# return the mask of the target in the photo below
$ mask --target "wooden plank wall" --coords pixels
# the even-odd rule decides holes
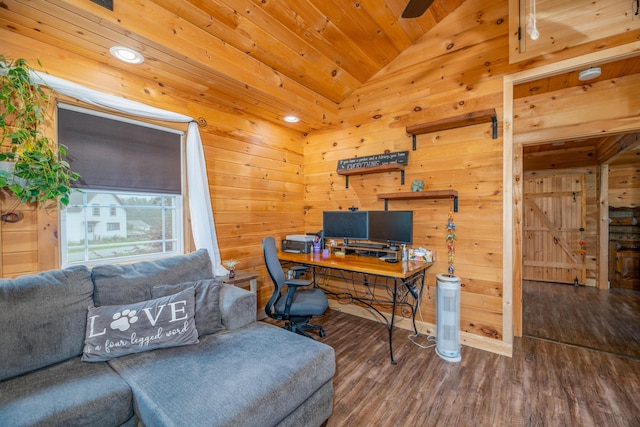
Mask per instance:
[[[616,79],[578,86],[518,99],[514,103],[514,141],[525,144],[530,143],[563,140],[569,137],[576,139],[611,132],[622,133],[636,131],[640,126],[637,114],[640,109],[640,74],[634,74]]]
[[[504,308],[513,302],[503,300],[503,224],[502,138],[492,139],[490,125],[480,125],[418,136],[417,151],[411,151],[404,187],[397,172],[350,177],[350,188],[345,190],[344,179],[335,174],[337,159],[410,149],[411,142],[404,127],[493,108],[502,120],[502,76],[594,50],[591,44],[518,65],[509,65],[507,1],[501,0],[469,0],[340,105],[341,126],[306,136],[244,115],[241,111],[223,111],[212,98],[185,99],[180,90],[152,81],[117,70],[75,53],[0,29],[4,55],[42,61],[45,71],[83,85],[184,114],[205,119],[208,125],[202,130],[216,224],[223,259],[239,258],[241,268],[258,272],[261,306],[267,299],[271,287],[264,270],[260,242],[267,233],[279,240],[287,234],[317,231],[321,226],[321,210],[358,206],[364,209],[383,209],[376,193],[409,191],[411,180],[422,179],[429,190],[456,189],[460,195],[459,212],[455,214],[457,233],[455,264],[463,285],[461,324],[465,343],[510,354],[510,333],[504,334]],[[414,245],[435,249],[439,256],[429,275],[422,310],[426,324],[435,323],[435,274],[446,271],[445,225],[450,207],[449,200],[391,201],[391,209],[412,209],[416,211]],[[36,246],[40,258],[53,259],[56,243],[49,233],[34,243],[7,244],[2,260],[3,276],[14,256],[32,256]],[[626,33],[603,44],[610,46],[634,41]],[[39,271],[34,264],[24,270]],[[602,91],[601,100],[611,96]],[[36,225],[40,237],[44,228]]]
[[[39,58],[46,72],[97,89],[196,118],[203,118],[207,124],[201,131],[207,165],[214,217],[222,259],[239,259],[239,268],[259,273],[259,297],[262,307],[270,295],[272,286],[265,269],[260,245],[262,237],[269,234],[279,239],[286,235],[304,232],[304,214],[302,160],[302,134],[291,130],[236,113],[216,109],[215,100],[182,98],[179,90],[112,69],[58,48],[52,47],[0,29],[0,37],[3,41],[2,49],[4,56],[26,58],[35,66]],[[2,224],[0,231],[2,242],[1,275],[6,277],[58,267],[57,230],[57,219],[35,214],[32,207],[20,206],[28,211],[24,220],[16,224]],[[2,200],[3,208],[12,201]]]
[[[265,122],[256,122],[218,111],[197,106],[190,106],[190,116],[205,116],[208,125],[201,129],[217,234],[222,260],[235,259],[240,261],[238,268],[259,273],[259,307],[264,307],[271,294],[273,286],[264,266],[261,243],[263,236],[272,235],[278,242],[288,234],[302,234],[305,230],[302,142],[300,134]]]
[[[427,35],[341,105],[343,128],[311,135],[307,138],[305,148],[305,199],[308,210],[307,228],[320,229],[322,210],[347,209],[353,205],[361,209],[384,209],[383,202],[377,199],[377,193],[410,191],[412,180],[425,180],[424,190],[458,190],[460,211],[454,214],[457,236],[455,243],[455,272],[461,279],[461,327],[464,341],[473,336],[491,340],[495,349],[502,338],[502,138],[492,139],[490,123],[417,136],[417,151],[411,151],[411,140],[404,127],[491,108],[501,117],[502,85],[501,73],[507,72],[507,9],[504,2],[484,2],[481,8],[476,1],[465,3],[445,19],[456,25],[443,25],[443,31]],[[435,323],[436,274],[447,272],[446,224],[452,205],[450,199],[438,200],[390,200],[389,209],[414,211],[413,247],[424,247],[437,251],[437,260],[429,271],[421,307],[424,320],[429,327]],[[403,150],[409,150],[409,162],[405,169],[405,185],[400,185],[400,173],[394,172],[349,177],[349,188],[345,189],[345,178],[336,174],[337,160]],[[470,43],[478,32],[485,34],[486,40],[479,44]]]
[[[614,208],[627,207],[635,208],[640,206],[640,161],[635,164],[615,165],[609,165],[609,172],[608,181],[609,189],[608,194],[609,206]]]
[[[344,186],[344,179],[335,174],[336,160],[390,151],[411,150],[410,138],[404,132],[405,127],[495,107],[498,118],[502,117],[502,75],[520,71],[522,66],[508,66],[506,17],[508,12],[504,2],[486,2],[470,1],[463,4],[438,27],[438,31],[427,35],[340,105],[343,126],[337,130],[310,134],[305,147],[305,198],[308,209],[307,228],[319,229],[321,221],[320,211],[327,209],[345,209],[353,205],[363,209],[381,209],[383,204],[375,198],[377,193],[409,191],[412,179],[423,179],[427,190],[456,189],[460,196],[460,211],[455,216],[458,238],[456,242],[456,272],[462,279],[461,325],[463,340],[488,349],[501,338],[507,344],[511,338],[503,336],[503,307],[512,303],[503,300],[502,275],[502,140],[491,140],[489,125],[481,125],[418,136],[417,151],[410,151],[405,185],[401,187],[399,174],[392,172],[376,175],[350,176],[348,191]],[[413,209],[415,214],[414,246],[422,246],[437,250],[438,259],[427,277],[428,290],[422,303],[423,315],[427,325],[435,321],[435,274],[446,271],[445,227],[449,204],[447,200],[423,200],[419,201],[390,201],[390,209]],[[605,120],[592,116],[593,111],[582,110],[564,117],[555,126],[579,136],[582,127],[590,125],[577,119],[586,111],[586,121],[595,121],[594,129],[624,129],[624,120],[638,110],[629,94],[637,90],[637,82],[631,78],[623,83],[604,81],[602,91],[578,105],[599,105],[616,97],[625,99],[623,110],[612,108]],[[588,224],[596,220],[596,175],[592,168],[588,172]],[[568,104],[550,97],[540,99],[537,105],[554,120],[558,109]],[[595,256],[589,253],[587,280],[594,280]],[[592,249],[596,248],[595,236],[590,232],[588,240]],[[489,342],[472,343],[475,337],[487,338]],[[477,34],[483,34],[483,43],[476,44]],[[610,44],[620,44],[616,37]],[[591,94],[591,88],[581,91]]]
[[[16,204],[17,199],[2,191],[0,195],[0,211],[17,213],[20,217],[20,221],[13,223],[0,221],[0,277],[5,278],[58,268],[58,248],[57,244],[58,214],[55,209],[40,209],[34,204]]]

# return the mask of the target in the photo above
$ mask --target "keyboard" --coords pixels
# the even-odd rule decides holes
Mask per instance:
[[[346,246],[351,247],[355,247],[373,249],[384,249],[386,245],[381,244],[367,243],[350,243]]]

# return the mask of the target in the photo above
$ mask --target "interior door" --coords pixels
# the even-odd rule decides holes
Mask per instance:
[[[586,265],[583,239],[586,220],[586,178],[584,174],[567,174],[569,175],[539,176],[525,179],[523,188],[524,194],[523,279],[550,282],[585,284],[586,274]]]

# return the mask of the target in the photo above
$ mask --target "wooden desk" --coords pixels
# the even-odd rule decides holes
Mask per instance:
[[[280,261],[288,262],[311,267],[314,281],[318,286],[317,276],[322,276],[345,280],[345,275],[332,275],[329,270],[339,270],[363,275],[360,279],[350,278],[354,283],[358,282],[367,287],[374,286],[381,286],[386,287],[391,297],[390,301],[371,297],[370,299],[349,295],[350,301],[363,304],[374,310],[386,321],[389,335],[389,351],[391,363],[396,364],[393,355],[392,339],[396,308],[400,305],[411,310],[414,331],[417,333],[415,317],[419,307],[426,271],[433,263],[415,262],[411,261],[392,263],[373,257],[354,255],[338,256],[334,254],[314,253],[303,254],[299,253],[279,252],[278,257]],[[381,284],[369,280],[369,276],[378,277],[392,280],[394,286],[389,286],[385,283]],[[383,313],[378,307],[386,305],[391,307],[391,313]],[[333,294],[327,290],[323,289],[326,293]],[[334,294],[338,296],[342,294]]]
[[[322,252],[305,254],[300,253],[278,252],[278,258],[282,261],[288,261],[305,265],[326,268],[330,268],[397,279],[406,280],[415,274],[425,270],[430,267],[433,263],[416,262],[410,261],[404,262],[390,263],[375,257],[362,256],[350,254],[343,256],[337,256],[333,254],[324,255]]]
[[[235,270],[235,278],[229,278],[228,275],[222,276],[223,283],[241,287],[246,286],[248,281],[249,287],[251,292],[257,293],[257,279],[259,275],[255,273],[251,273],[241,270]]]

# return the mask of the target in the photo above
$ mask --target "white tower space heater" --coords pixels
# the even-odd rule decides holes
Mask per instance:
[[[445,360],[452,362],[461,362],[459,338],[460,278],[446,274],[437,274],[437,311],[436,315],[437,331],[436,354]]]

